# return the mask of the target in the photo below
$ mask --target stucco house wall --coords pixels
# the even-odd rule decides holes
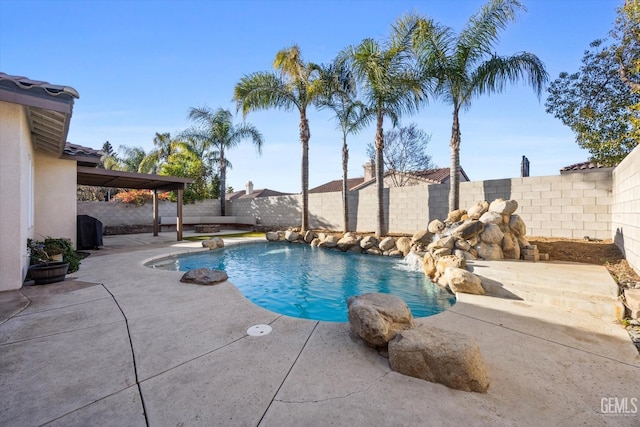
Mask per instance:
[[[23,284],[29,265],[29,258],[26,246],[28,238],[40,238],[46,236],[70,238],[75,244],[76,234],[76,162],[71,155],[69,160],[63,159],[69,125],[72,113],[73,101],[79,97],[75,89],[65,86],[60,86],[0,72],[0,291],[19,289]]]
[[[70,238],[75,245],[77,229],[76,223],[77,207],[77,162],[70,160],[63,160],[43,152],[35,151],[35,198],[34,202],[35,210],[35,223],[34,234],[36,239],[40,240],[47,236]]]
[[[33,184],[33,149],[31,144],[30,131],[24,107],[20,105],[0,101],[0,163],[0,222],[0,291],[19,288],[24,280],[29,263],[26,245],[27,238],[33,237],[33,196],[32,192]]]

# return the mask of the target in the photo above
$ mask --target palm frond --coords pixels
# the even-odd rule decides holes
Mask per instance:
[[[522,80],[532,87],[538,96],[540,96],[549,77],[541,60],[535,55],[526,52],[522,52],[508,57],[498,56],[494,56],[480,65],[471,76],[471,86],[475,95],[486,93],[498,93],[503,91],[507,84],[513,84]]]
[[[290,110],[297,106],[297,102],[290,88],[280,76],[274,73],[256,72],[242,77],[240,81],[234,88],[234,100],[236,101],[237,109],[242,111],[243,117],[252,111],[263,110],[274,107],[286,110]]]
[[[458,66],[473,67],[478,60],[484,56],[490,55],[494,47],[498,40],[499,31],[505,29],[507,24],[516,20],[516,15],[519,10],[526,11],[524,5],[518,0],[492,0],[482,7],[480,11],[470,18],[464,30],[460,33],[457,41],[455,57]]]

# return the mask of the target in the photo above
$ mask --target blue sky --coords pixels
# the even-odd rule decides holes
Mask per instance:
[[[98,149],[108,140],[117,149],[120,145],[139,146],[150,151],[155,131],[176,133],[190,126],[186,111],[191,107],[205,106],[229,108],[234,114],[233,87],[244,74],[270,70],[276,52],[295,43],[299,45],[306,61],[329,63],[342,48],[368,37],[382,39],[388,35],[392,21],[406,12],[418,12],[460,31],[469,17],[485,3],[481,0],[384,1],[380,0],[235,1],[111,0],[62,1],[0,0],[0,72],[74,87],[81,94],[75,105],[68,141]],[[522,85],[509,87],[503,94],[479,97],[461,117],[461,164],[472,180],[519,177],[521,155],[529,157],[532,176],[558,175],[560,167],[587,160],[589,153],[579,148],[571,131],[543,110],[546,93],[539,100],[531,89]],[[607,36],[622,0],[523,0],[528,10],[504,31],[495,52],[505,55],[527,50],[541,57],[553,81],[561,71],[577,72],[583,53],[592,40]],[[249,142],[227,153],[234,169],[228,171],[227,184],[239,191],[251,179],[255,187],[300,193],[300,148],[297,113],[273,110],[248,114],[246,120],[261,130],[265,140],[261,157]],[[310,148],[310,188],[341,177],[341,136],[329,112],[309,111],[311,133]],[[433,100],[416,115],[401,118],[404,125],[414,122],[431,136],[429,150],[437,166],[448,167],[451,120],[451,107]],[[366,145],[374,140],[373,126],[350,138],[350,177],[362,176],[362,165],[366,160]]]

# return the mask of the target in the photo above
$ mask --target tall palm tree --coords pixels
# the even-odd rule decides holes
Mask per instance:
[[[377,237],[385,236],[386,230],[384,204],[384,184],[383,180],[384,170],[383,152],[384,146],[384,117],[390,118],[394,127],[402,114],[414,112],[425,97],[428,80],[420,78],[414,66],[411,43],[415,23],[399,20],[392,27],[391,37],[381,43],[369,38],[363,40],[360,44],[346,48],[338,57],[347,64],[362,87],[363,98],[369,113],[376,122],[376,130],[374,144],[376,153],[375,170],[378,206],[376,232]]]
[[[415,51],[426,75],[430,77],[435,76],[438,80],[437,92],[453,106],[453,119],[450,143],[451,154],[449,211],[459,209],[460,144],[461,140],[459,114],[461,109],[468,109],[473,98],[481,95],[502,92],[507,84],[524,80],[532,87],[539,97],[548,78],[544,65],[538,57],[528,52],[522,52],[509,56],[499,56],[494,53],[494,47],[498,41],[498,33],[505,28],[508,23],[515,21],[517,12],[526,8],[517,0],[492,0],[470,18],[462,32],[456,35],[452,29],[425,19],[420,20],[415,32],[414,41]]]
[[[356,83],[352,72],[347,68],[345,64],[335,60],[333,64],[321,67],[321,78],[323,82],[323,96],[316,102],[319,108],[328,108],[333,111],[339,127],[342,133],[342,166],[343,172],[342,193],[344,232],[349,232],[348,185],[348,164],[349,154],[347,140],[348,134],[355,134],[367,124],[370,117],[367,113],[366,106],[356,98]]]
[[[234,89],[234,99],[237,104],[237,108],[242,111],[244,118],[251,111],[263,110],[271,108],[282,109],[288,111],[296,109],[300,115],[299,132],[302,147],[302,231],[309,229],[308,216],[308,160],[309,142],[311,134],[307,117],[307,107],[321,96],[322,86],[317,65],[304,62],[298,45],[294,45],[277,52],[273,65],[276,72],[257,72],[243,76]]]
[[[226,151],[236,146],[244,139],[250,139],[260,154],[263,142],[263,138],[260,132],[253,125],[246,123],[234,125],[232,112],[219,107],[216,111],[206,107],[190,108],[188,117],[196,122],[196,126],[185,133],[186,139],[199,140],[203,148],[209,151],[215,150],[219,164],[220,180],[220,187],[219,191],[221,215],[226,216],[226,171],[229,164],[225,156]]]

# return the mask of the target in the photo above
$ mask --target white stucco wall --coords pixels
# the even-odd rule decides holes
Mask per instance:
[[[32,199],[30,180],[32,167],[30,160],[33,156],[33,151],[28,123],[24,107],[19,105],[0,101],[0,201],[0,268],[0,291],[19,289],[22,285],[28,266],[28,258],[26,246],[26,239],[33,236],[33,230],[29,213],[29,206]]]
[[[34,235],[38,240],[47,236],[69,238],[75,245],[77,229],[76,223],[77,207],[77,165],[75,161],[59,159],[46,153],[35,151],[35,222]]]

